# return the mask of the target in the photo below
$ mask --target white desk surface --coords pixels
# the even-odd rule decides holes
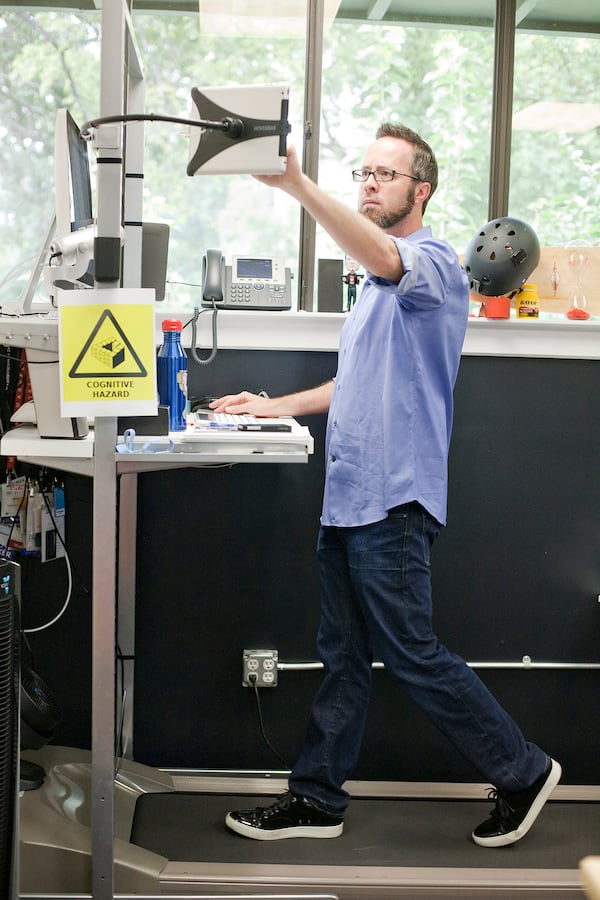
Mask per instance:
[[[588,322],[572,322],[561,316],[554,316],[549,319],[529,320],[493,320],[469,318],[463,355],[600,359],[600,318],[596,317]],[[225,349],[337,351],[340,332],[346,318],[345,314],[274,311],[228,310],[219,312],[219,347]],[[42,350],[55,354],[58,349],[58,321],[54,312],[48,315],[16,316],[0,316],[0,344]],[[155,337],[157,347],[162,341],[161,322],[163,318],[186,318],[190,312],[156,304]],[[198,325],[198,345],[203,348],[212,346],[211,319],[201,315]],[[190,336],[186,330],[183,336],[184,345],[189,346]]]
[[[308,429],[291,419],[292,428],[291,432],[271,433],[241,432],[217,429],[190,437],[183,441],[180,433],[171,433],[170,437],[174,443],[174,451],[141,452],[141,447],[152,439],[141,435],[135,439],[133,452],[115,454],[115,463],[119,474],[195,466],[243,463],[306,463],[314,450],[314,441]],[[0,443],[0,454],[7,456],[15,456],[23,461],[76,474],[94,476],[94,435],[93,430],[83,439],[62,439],[40,438],[35,425],[23,424],[6,433]],[[164,443],[167,439],[163,437],[155,440]]]

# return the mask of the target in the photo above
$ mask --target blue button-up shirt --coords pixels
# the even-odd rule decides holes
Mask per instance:
[[[341,334],[335,384],[329,412],[326,440],[326,477],[322,517],[322,525],[359,526],[382,520],[391,507],[416,500],[441,524],[445,524],[447,497],[447,462],[453,414],[453,394],[468,317],[468,281],[454,251],[446,242],[434,239],[429,228],[423,228],[404,238],[394,238],[405,272],[398,285],[368,274],[359,298],[347,318]]]

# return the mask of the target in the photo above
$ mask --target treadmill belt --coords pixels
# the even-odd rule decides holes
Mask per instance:
[[[346,815],[343,835],[336,839],[290,839],[274,841],[256,841],[237,835],[224,825],[227,811],[271,804],[275,797],[177,792],[142,794],[137,801],[130,842],[175,862],[253,863],[287,865],[325,865],[354,866],[543,869],[576,869],[582,857],[597,853],[600,846],[600,803],[578,801],[547,803],[530,833],[517,844],[503,848],[480,848],[470,838],[471,830],[487,817],[493,806],[491,801],[435,799],[353,799]]]

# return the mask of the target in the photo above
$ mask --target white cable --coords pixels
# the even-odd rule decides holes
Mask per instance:
[[[27,266],[37,257],[32,256],[18,262],[10,269],[5,274],[0,281],[0,288],[2,288],[12,277],[16,275],[21,268],[25,268]]]

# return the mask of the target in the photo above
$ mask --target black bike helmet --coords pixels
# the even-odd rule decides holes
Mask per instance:
[[[470,290],[485,296],[499,296],[519,290],[539,263],[540,253],[540,245],[536,234],[528,224],[518,219],[507,217],[501,217],[488,222],[475,236],[470,243],[464,255],[464,267],[469,278]]]

